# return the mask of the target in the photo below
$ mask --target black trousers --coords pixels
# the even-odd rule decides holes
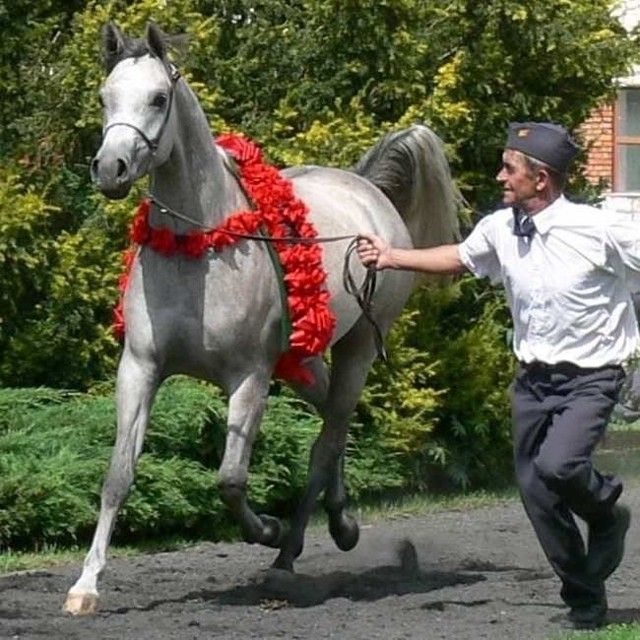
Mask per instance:
[[[538,364],[519,366],[512,388],[512,407],[514,454],[516,477],[524,506],[547,558],[562,582],[561,597],[570,607],[593,603],[604,595],[604,584],[595,582],[586,572],[586,546],[574,518],[574,514],[589,523],[607,516],[622,491],[622,482],[618,477],[602,475],[593,467],[592,454],[603,436],[624,378],[623,367],[611,366],[594,369],[583,369],[569,363],[550,365]]]

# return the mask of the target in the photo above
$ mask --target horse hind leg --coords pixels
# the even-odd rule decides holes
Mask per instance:
[[[81,576],[68,592],[64,607],[65,611],[74,615],[88,615],[96,613],[99,608],[99,594],[97,588],[98,581],[106,566],[107,549],[113,532],[118,512],[128,493],[134,480],[136,463],[141,453],[149,416],[150,409],[158,387],[158,378],[153,368],[145,367],[131,356],[129,350],[125,349],[118,370],[116,394],[118,429],[109,471],[102,490],[100,512],[91,547],[85,559]]]
[[[369,370],[376,356],[376,350],[371,328],[363,317],[333,348],[330,383],[326,403],[317,407],[323,418],[322,429],[312,448],[309,469],[309,479],[306,490],[292,519],[290,531],[273,566],[277,568],[292,571],[295,558],[303,551],[304,533],[318,497],[324,490],[324,506],[328,516],[330,533],[341,550],[350,550],[357,544],[359,537],[358,525],[354,518],[345,511],[347,495],[344,483],[344,454],[350,417],[358,402]]]

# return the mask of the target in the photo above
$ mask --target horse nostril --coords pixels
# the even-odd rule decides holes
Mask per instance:
[[[117,176],[118,178],[122,178],[127,175],[127,167],[126,163],[122,160],[118,158],[117,165]]]

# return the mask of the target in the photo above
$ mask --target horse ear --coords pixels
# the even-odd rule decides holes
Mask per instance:
[[[149,21],[147,25],[146,38],[150,51],[161,60],[165,60],[167,50],[166,48],[165,35],[155,22]]]
[[[102,36],[102,43],[103,61],[107,72],[110,72],[120,59],[125,47],[125,42],[123,34],[117,25],[113,22],[109,22],[103,27]]]

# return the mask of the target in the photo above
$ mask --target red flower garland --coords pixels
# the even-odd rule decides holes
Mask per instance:
[[[307,221],[308,207],[294,195],[292,184],[273,167],[264,163],[261,148],[253,142],[239,135],[228,134],[218,137],[216,142],[232,154],[239,163],[243,185],[257,205],[257,209],[234,213],[215,229],[206,232],[194,231],[184,236],[177,236],[171,229],[151,227],[148,220],[152,202],[147,198],[140,204],[132,225],[130,235],[134,245],[149,245],[154,251],[169,256],[181,253],[194,260],[203,256],[211,249],[218,251],[233,245],[242,239],[230,233],[253,235],[264,230],[274,239],[296,236],[310,239],[317,236],[315,228]],[[319,244],[305,243],[276,242],[274,245],[283,267],[292,327],[289,350],[280,357],[273,375],[290,382],[313,383],[311,371],[302,364],[305,359],[321,354],[328,348],[337,321],[329,306],[330,293],[326,290],[327,275],[322,266],[322,248]],[[115,310],[114,330],[118,338],[123,339],[125,330],[122,299],[128,283],[129,274],[135,252],[133,247],[124,254],[125,271],[120,280],[120,300]]]

